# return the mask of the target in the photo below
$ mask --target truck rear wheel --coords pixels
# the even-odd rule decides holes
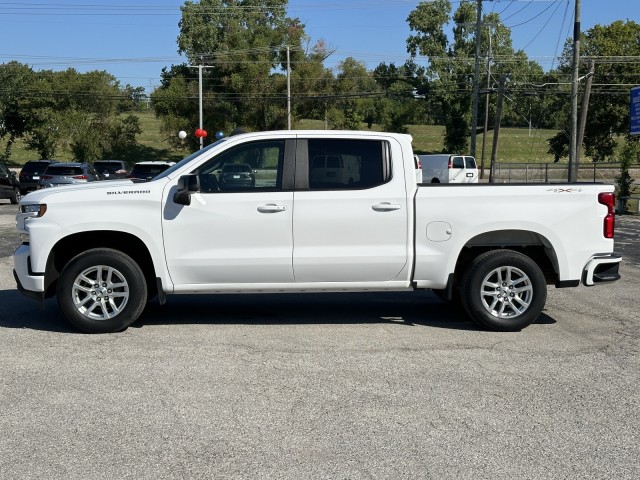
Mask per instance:
[[[57,282],[57,293],[58,303],[67,320],[82,331],[89,333],[110,333],[124,330],[139,317],[145,306],[147,298],[147,287],[143,272],[133,259],[121,252],[111,249],[93,249],[82,253],[71,260],[64,268]]]
[[[527,256],[513,250],[496,250],[481,254],[475,259],[467,270],[462,281],[461,298],[464,309],[471,318],[479,324],[492,330],[503,331],[518,331],[535,321],[544,308],[547,293],[544,275],[536,263]]]

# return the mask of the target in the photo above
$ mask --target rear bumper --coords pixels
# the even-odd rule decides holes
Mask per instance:
[[[622,259],[621,255],[613,253],[607,254],[595,255],[586,265],[583,271],[582,281],[585,286],[592,286],[599,283],[615,281],[621,278],[618,272],[620,263]]]

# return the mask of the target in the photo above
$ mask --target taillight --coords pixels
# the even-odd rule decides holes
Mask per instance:
[[[451,169],[452,167],[452,160],[453,159],[449,158],[448,163],[448,168]]]
[[[614,238],[615,218],[615,194],[611,192],[601,193],[598,196],[598,203],[605,205],[608,209],[607,215],[605,217],[603,223],[603,233],[605,238]]]
[[[54,177],[50,175],[41,175],[41,177],[39,178],[44,179],[50,179]]]
[[[81,180],[87,180],[88,178],[88,176],[86,175],[78,175],[71,178]]]

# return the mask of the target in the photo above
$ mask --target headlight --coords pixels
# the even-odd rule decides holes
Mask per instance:
[[[21,213],[27,214],[31,214],[31,216],[38,217],[42,217],[45,213],[47,209],[47,204],[27,204],[20,206]]]

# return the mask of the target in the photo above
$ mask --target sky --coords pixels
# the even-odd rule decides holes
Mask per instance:
[[[35,70],[47,69],[60,70],[72,67],[80,71],[105,70],[117,77],[122,85],[143,86],[149,94],[159,83],[162,68],[187,61],[177,53],[181,0],[38,0],[10,1],[0,0],[0,64],[13,60],[30,65]],[[411,34],[406,19],[419,0],[289,0],[288,16],[300,18],[311,41],[324,40],[335,52],[324,64],[333,69],[345,58],[350,56],[364,62],[371,70],[381,62],[401,64],[407,59],[406,39]],[[484,12],[498,12],[506,26],[511,28],[514,49],[523,49],[530,59],[536,61],[546,70],[558,65],[556,59],[573,30],[575,0],[483,0]],[[640,23],[640,0],[581,0],[581,23],[583,32],[597,24],[606,25],[617,20],[633,20]],[[426,64],[426,59],[417,58],[417,63]],[[455,10],[459,2],[452,1]]]

